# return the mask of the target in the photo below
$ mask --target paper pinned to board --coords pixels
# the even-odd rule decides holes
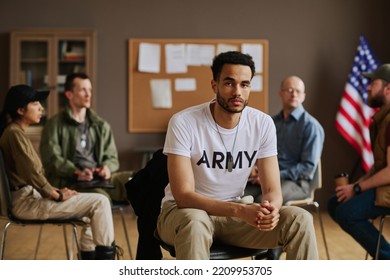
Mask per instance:
[[[217,49],[217,54],[218,54],[229,51],[238,51],[238,47],[234,45],[228,44],[218,44]]]
[[[150,83],[152,98],[152,104],[153,108],[165,109],[169,109],[172,108],[172,99],[171,80],[169,79],[153,79],[149,81],[151,82]]]
[[[168,44],[165,46],[166,68],[166,73],[170,74],[175,73],[187,73],[187,66],[186,59],[185,44]]]
[[[179,78],[175,79],[175,91],[196,91],[196,79],[194,78]]]
[[[140,43],[139,49],[138,66],[138,71],[140,72],[155,73],[160,73],[160,59],[161,53],[160,46],[159,44],[145,43]]]
[[[186,59],[187,65],[192,66],[200,66],[204,65],[208,66],[212,64],[213,57],[215,56],[215,48],[213,45],[207,44],[187,44],[186,47]]]
[[[256,73],[263,73],[263,45],[261,44],[242,44],[241,49],[242,53],[251,55],[253,60],[255,64],[255,67]]]
[[[256,75],[252,78],[251,83],[251,92],[262,92],[263,90],[263,79],[262,75]]]

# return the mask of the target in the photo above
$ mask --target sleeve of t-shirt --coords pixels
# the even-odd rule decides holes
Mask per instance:
[[[170,120],[168,126],[164,147],[164,155],[169,153],[183,156],[190,157],[191,147],[191,130],[189,126],[188,122],[184,121],[184,118],[179,117],[178,115],[174,115]]]

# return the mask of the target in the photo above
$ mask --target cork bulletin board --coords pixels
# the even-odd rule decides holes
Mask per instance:
[[[210,68],[211,64],[210,57],[214,57],[219,52],[233,49],[247,53],[245,50],[254,47],[259,55],[254,57],[256,68],[256,87],[254,91],[254,80],[252,80],[252,90],[249,101],[249,106],[268,112],[268,41],[260,39],[250,39],[246,40],[240,39],[128,39],[128,46],[128,83],[128,131],[135,133],[155,133],[166,132],[169,120],[173,114],[185,108],[209,101],[215,97],[211,87],[212,73]],[[186,65],[172,63],[181,53],[186,53]],[[143,63],[143,58],[147,60],[155,54],[157,58],[153,60],[158,62],[158,66],[151,66]],[[158,52],[145,54],[145,46],[160,50]],[[161,93],[157,92],[162,88],[166,89]],[[203,59],[197,59],[197,54]],[[192,58],[188,54],[190,49]]]

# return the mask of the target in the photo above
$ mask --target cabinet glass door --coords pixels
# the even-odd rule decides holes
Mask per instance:
[[[86,40],[74,40],[64,39],[58,41],[58,48],[59,52],[58,57],[58,72],[57,81],[58,105],[58,109],[61,110],[65,107],[67,101],[64,94],[65,90],[64,86],[66,75],[73,73],[86,73]]]
[[[49,90],[48,79],[48,70],[49,66],[48,61],[49,49],[49,45],[47,41],[20,41],[20,59],[19,72],[18,83],[26,84],[32,87],[37,90]],[[41,123],[45,123],[47,117],[46,114],[41,118]],[[47,102],[43,100],[42,104],[47,112]]]

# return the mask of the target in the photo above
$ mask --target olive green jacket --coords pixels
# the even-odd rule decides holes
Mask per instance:
[[[373,117],[373,121],[370,126],[370,132],[371,142],[374,158],[374,167],[376,173],[383,168],[387,166],[387,148],[386,137],[387,139],[386,130],[390,122],[390,105],[385,105],[381,110],[375,113]]]
[[[390,124],[390,104],[387,104],[377,112],[375,114],[373,117],[373,121],[370,126],[370,132],[371,142],[374,158],[374,168],[373,172],[375,173],[384,168],[388,165],[387,160],[387,129]],[[383,186],[378,186],[376,189],[376,198],[375,202],[377,206],[390,207],[390,184]]]
[[[78,129],[79,123],[71,117],[71,111],[69,107],[65,108],[67,109],[48,120],[43,130],[39,149],[46,175],[50,183],[55,186],[60,187],[68,186],[74,182],[75,178],[74,172],[79,169],[74,164],[76,153],[76,139],[79,139],[79,131]],[[97,162],[97,166],[107,165],[112,173],[119,169],[119,163],[117,150],[111,128],[109,124],[95,113],[92,109],[87,109],[87,116],[90,122],[89,131],[89,136],[94,146],[94,150],[95,158]]]

